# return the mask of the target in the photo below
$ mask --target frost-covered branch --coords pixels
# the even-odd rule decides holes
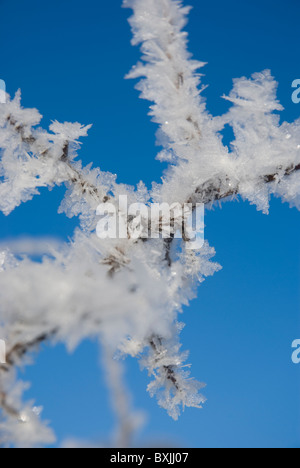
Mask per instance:
[[[35,406],[33,402],[29,402],[25,404],[22,401],[22,395],[27,386],[21,382],[17,382],[16,367],[20,365],[29,353],[37,349],[41,343],[51,338],[52,332],[47,335],[45,334],[38,336],[30,341],[23,342],[15,337],[16,342],[12,348],[7,350],[6,359],[6,363],[0,366],[0,410],[0,448],[10,447],[13,441],[14,446],[23,448],[37,446],[55,442],[55,437],[51,429],[49,429],[47,423],[41,423],[40,416],[42,409]]]
[[[7,215],[22,202],[29,200],[34,195],[38,193],[38,188],[68,182],[80,185],[82,181],[81,176],[71,165],[69,155],[75,157],[74,149],[78,146],[77,139],[86,135],[90,126],[84,127],[79,124],[61,124],[54,122],[49,129],[54,133],[51,134],[37,127],[42,117],[36,109],[22,109],[20,99],[20,91],[12,101],[7,96],[7,103],[0,106],[1,147],[2,151],[1,166],[1,174],[3,181],[1,185],[1,210]],[[71,143],[73,146],[71,153],[70,149]]]
[[[106,378],[108,389],[110,393],[109,397],[117,419],[117,428],[114,437],[115,446],[122,448],[127,448],[133,445],[135,435],[137,431],[143,424],[145,419],[143,414],[132,409],[132,404],[129,392],[124,382],[124,370],[121,362],[115,358],[114,353],[110,351],[110,346],[106,343],[104,346],[102,362],[106,373]]]
[[[212,204],[217,201],[221,201],[227,198],[236,196],[240,194],[240,184],[238,181],[229,179],[228,175],[224,175],[223,178],[221,177],[208,181],[203,184],[196,189],[194,194],[188,199],[188,203],[196,205],[196,203],[203,203],[206,205]],[[293,164],[285,169],[280,165],[275,172],[271,174],[262,175],[260,180],[266,184],[278,183],[280,176],[283,178],[296,174],[300,169],[300,164],[295,165]]]
[[[143,364],[150,374],[154,376],[154,380],[149,384],[148,389],[151,395],[158,395],[159,404],[168,411],[168,414],[175,420],[179,418],[181,408],[190,407],[202,408],[202,405],[206,400],[199,392],[205,385],[189,378],[190,372],[186,369],[190,366],[185,365],[187,358],[187,353],[180,353],[180,346],[177,341],[171,343],[164,340],[157,336],[153,336],[149,341],[150,347],[150,353],[143,360]]]

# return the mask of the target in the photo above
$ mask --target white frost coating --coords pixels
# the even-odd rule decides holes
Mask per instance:
[[[43,446],[46,444],[50,445],[55,442],[56,438],[53,432],[48,426],[47,422],[42,423],[40,420],[40,415],[42,412],[42,408],[34,406],[34,402],[30,402],[23,404],[21,400],[22,394],[29,386],[21,382],[15,383],[15,376],[13,371],[8,373],[2,373],[0,391],[5,391],[9,396],[6,401],[6,405],[3,408],[7,416],[4,422],[0,420],[0,439],[2,448],[10,447],[13,440],[15,448],[27,448]]]
[[[159,405],[164,408],[173,419],[177,420],[180,415],[181,409],[188,407],[202,408],[202,404],[207,400],[198,391],[206,386],[190,378],[190,372],[185,364],[189,353],[180,353],[180,346],[177,340],[173,338],[163,344],[160,339],[153,337],[151,341],[151,352],[143,359],[142,364],[155,379],[148,385],[148,390],[152,396],[157,395]],[[178,323],[174,330],[174,338],[182,326]],[[173,371],[176,370],[176,378]]]
[[[87,136],[88,132],[92,125],[84,126],[78,123],[69,123],[67,122],[63,124],[55,121],[49,127],[52,132],[58,135],[63,141],[76,142],[81,137]]]
[[[36,109],[24,109],[21,105],[21,95],[19,91],[13,100],[7,97],[7,103],[0,106],[0,146],[2,151],[0,166],[0,209],[7,215],[22,202],[26,202],[38,193],[40,187],[51,187],[68,181],[71,175],[67,165],[63,161],[66,141],[70,147],[73,143],[73,149],[78,146],[78,139],[86,135],[90,126],[84,127],[79,124],[75,124],[54,122],[50,127],[54,134],[48,133],[41,129],[36,127],[40,122],[42,117]]]
[[[227,99],[234,104],[228,113],[222,119],[224,123],[229,123],[234,131],[235,139],[232,145],[233,154],[236,158],[235,172],[234,176],[240,181],[239,193],[264,212],[268,212],[270,194],[278,195],[293,206],[299,207],[300,186],[299,181],[300,174],[293,174],[286,178],[286,171],[300,163],[299,143],[300,139],[300,119],[292,123],[285,122],[281,125],[279,115],[273,112],[283,110],[276,97],[277,83],[272,77],[270,71],[254,74],[250,80],[243,78],[234,81],[234,88]],[[276,174],[276,181],[271,184],[265,184],[264,176]]]
[[[161,184],[156,184],[150,193],[142,182],[135,188],[116,183],[116,176],[76,161],[79,139],[86,135],[90,126],[53,122],[48,133],[39,127],[41,116],[36,109],[22,109],[19,93],[0,107],[0,209],[6,214],[38,193],[39,188],[65,183],[67,190],[59,210],[69,216],[79,216],[79,226],[70,243],[65,246],[52,244],[49,251],[37,243],[40,254],[45,254],[43,261],[35,262],[29,257],[35,252],[30,242],[11,244],[15,257],[2,243],[0,249],[0,337],[6,341],[7,364],[0,367],[0,445],[37,446],[51,443],[54,439],[52,432],[39,418],[40,412],[33,404],[22,402],[23,385],[18,383],[16,368],[27,363],[27,355],[43,341],[64,342],[71,351],[85,338],[97,337],[106,352],[105,362],[120,423],[119,437],[127,446],[138,420],[130,411],[127,398],[119,402],[121,369],[115,363],[110,365],[112,355],[128,355],[139,358],[153,379],[148,388],[151,395],[156,395],[159,403],[176,420],[184,407],[201,407],[205,400],[200,391],[203,386],[189,377],[189,370],[186,365],[187,353],[181,351],[179,336],[182,326],[178,322],[178,314],[196,295],[197,285],[221,268],[210,260],[216,254],[206,241],[201,251],[189,250],[186,241],[141,240],[132,238],[128,229],[128,240],[101,240],[94,234],[97,222],[96,209],[100,203],[113,203],[117,208],[119,195],[127,195],[129,203],[146,203],[150,201],[209,204],[240,195],[265,212],[269,210],[270,194],[277,196],[300,209],[300,121],[281,124],[277,113],[282,109],[276,98],[276,82],[267,71],[234,81],[234,87],[228,98],[233,105],[224,116],[213,118],[208,112],[199,90],[200,78],[196,71],[204,64],[192,60],[187,50],[187,35],[183,30],[189,9],[176,0],[126,0],[123,5],[133,9],[133,16],[130,21],[134,34],[133,44],[141,44],[143,61],[132,70],[130,77],[143,79],[138,85],[142,97],[154,102],[149,113],[159,126],[158,139],[163,148],[158,159],[170,162]],[[223,145],[221,131],[227,124],[233,127],[235,138],[230,149]],[[177,227],[181,221],[174,214],[174,223]],[[22,256],[25,246],[29,259]]]
[[[155,103],[151,108],[150,114],[159,125],[158,140],[165,148],[157,158],[168,161],[173,164],[164,179],[163,186],[155,187],[153,195],[157,201],[172,202],[185,202],[190,194],[195,190],[200,183],[219,173],[223,166],[229,162],[227,148],[223,147],[220,136],[216,134],[213,121],[205,110],[205,104],[199,91],[200,75],[196,73],[197,69],[204,67],[204,63],[193,60],[187,50],[187,34],[181,30],[187,22],[187,14],[191,8],[181,6],[181,2],[166,0],[131,0],[123,2],[125,6],[129,6],[134,9],[135,14],[130,20],[134,35],[133,45],[142,42],[143,63],[138,64],[127,77],[133,78],[146,77],[136,86],[141,92],[141,97]]]
[[[222,184],[221,191],[225,192],[234,187],[238,193],[262,210],[268,212],[270,194],[279,195],[293,206],[299,206],[299,175],[293,176],[289,182],[284,181],[286,170],[300,163],[300,119],[291,124],[285,123],[280,125],[278,111],[284,110],[276,98],[277,84],[268,70],[253,75],[252,79],[241,78],[234,81],[234,89],[228,98],[234,105],[224,117],[213,118],[209,115],[198,89],[200,78],[195,72],[204,63],[192,61],[186,49],[187,37],[182,29],[186,23],[186,15],[190,9],[181,7],[182,2],[167,0],[125,0],[123,5],[133,7],[135,14],[130,20],[134,35],[133,44],[142,43],[143,63],[139,63],[129,74],[130,78],[143,78],[137,86],[141,93],[141,97],[154,102],[149,113],[160,126],[158,137],[164,149],[160,154],[159,158],[170,163],[170,167],[164,177],[163,186],[154,186],[153,195],[155,199],[171,202],[175,201],[186,201],[192,192],[208,181],[230,179],[231,184]],[[231,125],[236,135],[229,154],[218,133],[225,124]],[[265,184],[264,176],[276,174],[276,183]]]

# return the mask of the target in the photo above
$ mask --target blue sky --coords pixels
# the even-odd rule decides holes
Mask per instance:
[[[181,318],[187,325],[183,333],[184,349],[190,349],[193,376],[207,384],[205,391],[208,401],[203,410],[187,410],[178,422],[173,422],[145,392],[148,376],[140,371],[136,362],[128,360],[127,380],[133,391],[134,405],[149,412],[148,423],[137,441],[142,444],[164,441],[186,447],[300,447],[300,367],[291,362],[291,342],[300,337],[300,213],[273,199],[270,216],[264,216],[246,202],[228,203],[206,214],[206,237],[217,250],[216,258],[224,269],[200,286],[198,298]],[[130,12],[121,8],[121,0],[55,0],[42,2],[37,0],[0,0],[0,79],[4,79],[11,94],[21,87],[25,106],[38,108],[44,116],[43,124],[47,126],[52,119],[94,124],[80,152],[81,159],[117,174],[120,182],[135,184],[142,178],[149,186],[153,180],[159,181],[163,167],[155,158],[155,125],[147,118],[148,103],[138,99],[133,82],[122,79],[139,57],[138,49],[130,47],[130,30],[126,20]],[[285,109],[281,118],[291,121],[300,116],[300,104],[291,103],[292,81],[300,77],[298,44],[300,3],[296,0],[210,0],[189,0],[193,8],[189,21],[190,49],[196,58],[206,62],[204,82],[210,86],[205,92],[209,111],[215,115],[225,112],[229,105],[219,97],[230,92],[233,78],[270,68],[279,84],[278,96]],[[33,381],[28,396],[44,407],[44,417],[50,420],[58,436],[58,446],[67,436],[97,440],[107,437],[113,427],[113,416],[108,406],[108,398],[95,344],[86,342],[70,357],[61,345],[55,349],[44,347],[37,359],[37,365],[26,370],[23,378]],[[0,215],[0,239],[26,235],[54,235],[64,239],[72,235],[76,222],[56,213],[64,190],[56,189],[50,193],[43,191],[40,197],[14,211],[9,218]]]

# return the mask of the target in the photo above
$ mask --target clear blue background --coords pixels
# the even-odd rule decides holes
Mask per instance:
[[[300,249],[299,245],[300,213],[275,199],[267,218],[246,203],[229,203],[208,213],[206,236],[217,251],[217,259],[225,269],[200,286],[199,297],[181,318],[188,324],[183,333],[184,348],[190,349],[193,375],[208,384],[205,391],[208,401],[203,410],[187,410],[178,422],[173,422],[146,393],[147,375],[140,372],[136,362],[129,360],[127,380],[134,392],[135,407],[147,409],[150,417],[136,444],[175,444],[185,447],[300,447],[300,367],[291,363],[291,342],[300,336]],[[4,79],[11,94],[21,87],[24,106],[37,107],[43,114],[45,127],[53,119],[94,124],[80,154],[84,164],[92,161],[103,169],[118,173],[119,181],[135,184],[142,178],[149,186],[153,180],[159,181],[163,166],[155,160],[155,126],[147,117],[148,103],[139,100],[133,82],[122,79],[139,57],[138,49],[130,47],[130,30],[126,20],[130,12],[121,8],[121,0],[51,0],[0,0],[0,78]],[[291,121],[300,116],[300,106],[291,102],[291,82],[300,77],[299,60],[299,21],[300,5],[298,0],[210,0],[189,0],[194,7],[189,21],[190,49],[196,58],[208,62],[204,83],[211,85],[205,92],[209,110],[215,115],[226,111],[228,104],[219,97],[230,92],[233,78],[270,68],[279,83],[279,97],[285,109],[281,118]],[[62,346],[54,349],[44,347],[35,367],[26,369],[24,378],[32,380],[32,388],[27,394],[45,407],[44,417],[50,420],[58,436],[58,445],[68,436],[96,440],[107,439],[114,425],[102,374],[98,367],[98,353],[95,343],[85,343],[70,357]],[[0,239],[23,235],[55,235],[63,239],[71,235],[76,222],[57,215],[57,209],[64,190],[56,188],[51,194],[45,191],[31,202],[19,208],[9,217],[0,216]]]

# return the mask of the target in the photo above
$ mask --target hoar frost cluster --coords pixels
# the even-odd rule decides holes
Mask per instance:
[[[129,78],[142,78],[137,86],[142,98],[152,101],[150,115],[159,126],[158,140],[163,149],[157,158],[170,164],[160,184],[154,184],[150,192],[142,182],[135,188],[118,184],[114,175],[84,166],[77,160],[80,138],[86,136],[90,127],[78,124],[53,122],[48,132],[40,127],[41,115],[37,110],[22,108],[20,92],[0,106],[0,209],[6,215],[39,193],[39,188],[65,184],[67,191],[58,212],[79,218],[80,225],[69,245],[56,246],[39,262],[16,256],[7,248],[0,252],[0,335],[7,343],[7,363],[0,366],[0,439],[2,446],[33,447],[54,442],[53,432],[40,418],[41,409],[22,401],[23,383],[17,380],[17,369],[28,361],[30,353],[43,341],[64,342],[71,351],[85,338],[97,338],[104,350],[103,358],[120,422],[119,444],[130,444],[130,434],[140,422],[140,416],[130,410],[129,399],[120,391],[122,371],[116,357],[129,355],[139,358],[152,379],[148,390],[175,420],[185,407],[200,407],[205,400],[200,391],[203,385],[190,378],[186,363],[187,353],[181,351],[179,337],[182,326],[178,320],[180,309],[194,297],[198,283],[219,270],[220,266],[211,261],[215,251],[206,243],[200,251],[187,250],[184,239],[179,247],[171,239],[134,239],[100,240],[95,233],[97,222],[96,210],[100,203],[117,203],[119,195],[127,195],[130,203],[168,202],[211,204],[215,202],[240,196],[267,214],[272,193],[300,209],[300,121],[280,124],[279,112],[282,108],[276,98],[276,83],[268,71],[235,80],[233,90],[227,98],[233,105],[224,116],[214,118],[207,111],[200,89],[200,76],[197,71],[205,64],[193,60],[187,50],[187,34],[183,31],[189,9],[177,0],[124,0],[124,6],[132,9],[131,25],[134,45],[141,44],[142,60],[129,74]],[[227,124],[233,128],[235,139],[229,150],[222,142],[222,131]]]

